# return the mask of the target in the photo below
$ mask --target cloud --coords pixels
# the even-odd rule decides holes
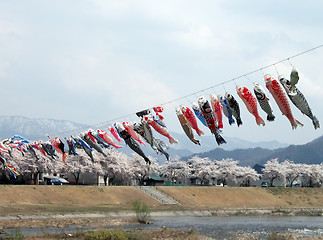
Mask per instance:
[[[0,78],[4,78],[7,77],[7,70],[10,66],[10,62],[8,61],[7,61],[3,60],[5,61],[0,61]]]
[[[3,84],[1,91],[3,99],[9,99],[13,96],[20,96],[11,101],[11,106],[1,108],[4,114],[27,114],[44,117],[61,118],[91,123],[117,117],[178,98],[226,81],[293,55],[320,44],[323,33],[320,29],[322,24],[320,11],[322,3],[293,1],[268,3],[251,1],[205,1],[201,2],[180,0],[176,1],[118,1],[88,0],[79,2],[59,0],[51,3],[39,1],[21,2],[19,6],[9,1],[0,2],[0,43],[2,47],[0,51],[0,77]],[[322,50],[318,49],[315,54],[311,53],[292,59],[292,63],[298,68],[302,78],[299,83],[299,87],[315,109],[317,100],[322,100],[323,92],[321,81],[322,71]],[[167,105],[167,124],[178,128],[178,123],[172,105],[187,104],[186,98]],[[263,82],[263,73],[259,71],[247,77],[236,79],[237,84],[251,86],[254,81]],[[279,72],[288,76],[291,68],[287,61],[276,65]],[[25,99],[24,104],[37,103],[37,108],[26,109],[18,98]],[[223,85],[210,90],[220,94],[224,93]],[[234,83],[230,82],[224,86],[229,91],[234,92]],[[264,71],[277,76],[275,68],[271,66]],[[230,129],[226,133],[238,134],[236,129]],[[246,123],[244,132],[251,131]],[[192,95],[187,98],[194,101],[196,96]],[[269,137],[270,131],[263,133]],[[288,125],[284,118],[283,125]],[[275,126],[279,129],[280,121]],[[280,138],[272,135],[271,138]]]
[[[60,83],[64,88],[68,88],[76,94],[82,95],[84,93],[90,96],[100,96],[105,102],[109,102],[109,105],[121,106],[127,110],[138,110],[137,107],[148,107],[154,104],[158,104],[170,98],[174,98],[176,95],[166,84],[152,73],[140,67],[129,59],[125,57],[119,58],[110,53],[109,57],[101,59],[96,56],[79,56],[74,61],[62,62],[61,65],[64,69]]]

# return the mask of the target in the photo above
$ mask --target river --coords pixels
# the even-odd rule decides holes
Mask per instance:
[[[267,239],[272,232],[290,232],[299,234],[304,237],[319,236],[323,236],[323,217],[286,216],[233,216],[227,217],[211,216],[207,217],[185,216],[169,216],[165,217],[151,217],[151,224],[141,224],[122,226],[126,229],[131,229],[152,230],[164,227],[180,230],[193,230],[207,236],[217,239],[235,239],[238,233],[242,233],[247,235],[251,235],[260,239]],[[77,226],[72,226],[65,228],[50,228],[42,229],[36,228],[18,229],[24,236],[39,235],[45,233],[55,233],[70,232],[91,229],[89,228],[83,228],[81,229]],[[5,232],[10,233],[14,229],[3,229]]]
[[[237,216],[225,217],[220,217],[162,217],[152,218],[152,224],[143,226],[142,229],[153,229],[163,227],[185,230],[189,230],[193,229],[198,232],[216,239],[230,239],[238,233],[243,233],[264,239],[272,232],[291,232],[300,234],[305,237],[314,236],[323,236],[323,217],[308,217],[298,216],[294,217],[284,216],[265,216],[259,217],[253,216],[241,217]]]

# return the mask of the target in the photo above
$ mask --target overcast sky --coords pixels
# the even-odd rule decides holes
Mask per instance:
[[[115,119],[148,108],[159,105],[221,83],[323,44],[322,1],[227,1],[201,1],[177,0],[149,1],[67,0],[45,1],[38,0],[20,1],[1,1],[0,3],[0,96],[2,97],[1,116],[24,116],[32,118],[51,118],[89,124],[95,124]],[[183,132],[173,108],[181,104],[188,106],[201,94],[207,97],[211,93],[222,94],[226,91],[233,94],[239,102],[243,127],[229,126],[225,118],[223,137],[236,137],[253,141],[273,140],[293,144],[303,144],[322,135],[322,129],[314,130],[311,120],[290,103],[294,117],[305,125],[293,131],[287,118],[281,114],[275,102],[270,96],[276,118],[275,122],[267,122],[265,127],[257,126],[254,119],[235,92],[235,84],[252,89],[252,83],[257,80],[264,88],[263,73],[269,73],[278,78],[275,67],[270,67],[258,72],[214,88],[165,105],[165,121],[170,131]],[[314,113],[323,125],[323,67],[323,47],[276,65],[277,71],[288,78],[293,64],[298,70],[300,75],[298,87],[304,94]],[[122,121],[137,120],[137,116],[133,115],[117,120]],[[265,119],[267,115],[259,108],[260,115]]]

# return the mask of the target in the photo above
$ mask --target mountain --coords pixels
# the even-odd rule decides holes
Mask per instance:
[[[0,116],[0,138],[2,139],[11,137],[14,135],[20,135],[28,139],[32,140],[47,139],[46,134],[58,136],[62,136],[62,134],[67,134],[67,133],[71,134],[76,129],[85,129],[89,127],[85,124],[75,123],[70,121],[64,120],[44,119],[34,118],[30,118],[19,116]]]
[[[318,164],[323,163],[323,136],[322,136],[304,145],[291,145],[287,147],[283,148],[275,149],[267,149],[256,147],[257,148],[241,149],[237,149],[229,151],[222,149],[218,148],[207,152],[195,154],[181,158],[185,161],[195,155],[202,157],[207,157],[211,159],[222,160],[220,159],[231,158],[235,160],[239,160],[240,165],[247,166],[253,166],[256,164],[262,165],[266,163],[269,159],[278,158],[281,162],[287,159],[291,160],[295,163]]]
[[[265,157],[273,153],[273,152],[269,150],[285,147],[288,145],[277,141],[265,142],[257,142],[257,143],[244,140],[238,138],[224,137],[228,144],[223,144],[220,149],[216,143],[214,136],[210,135],[197,136],[195,137],[201,141],[201,146],[193,144],[187,137],[186,135],[174,132],[170,133],[180,143],[172,145],[168,143],[168,139],[155,132],[154,136],[164,141],[169,147],[166,151],[172,156],[186,157],[198,154],[205,156],[212,156],[213,159],[220,159],[229,157],[243,161],[246,166],[258,160],[259,156]],[[11,137],[14,135],[20,135],[31,140],[47,140],[46,133],[52,137],[66,137],[72,134],[77,134],[82,131],[88,129],[88,125],[62,120],[31,118],[16,116],[0,116],[0,139]],[[148,144],[140,146],[147,156],[151,156],[157,159],[162,164],[166,159],[164,155],[156,154]],[[132,155],[133,151],[123,143],[121,143],[124,147],[118,150],[128,155]]]
[[[258,148],[241,149],[237,149],[229,151],[219,148],[207,152],[196,154],[189,156],[181,158],[186,161],[194,155],[196,155],[203,158],[207,157],[211,159],[218,160],[226,159],[227,158],[231,158],[235,160],[239,160],[240,165],[247,166],[251,166],[258,162],[259,161],[259,157],[265,158],[273,153],[274,150],[267,149],[256,147]]]
[[[211,135],[196,136],[196,139],[200,140],[201,146],[192,143],[185,134],[180,134],[175,132],[171,132],[171,135],[180,143],[171,145],[170,147],[176,149],[186,149],[190,152],[194,153],[198,153],[210,151],[216,149],[232,150],[237,149],[242,149],[253,148],[258,147],[268,149],[274,149],[286,147],[288,146],[288,144],[277,142],[279,141],[256,142],[247,141],[238,138],[223,136],[227,142],[227,144],[224,144],[219,147],[216,142],[215,137]],[[188,154],[184,156],[188,156]]]
[[[291,145],[285,148],[277,149],[273,151],[274,152],[267,157],[265,157],[259,158],[259,164],[263,164],[269,159],[275,158],[279,158],[279,160],[283,160],[287,159],[291,160],[296,163],[319,164],[323,162],[323,136],[320,137],[308,143],[301,145]]]
[[[77,123],[65,120],[58,120],[41,118],[30,118],[19,116],[0,116],[0,139],[8,138],[14,135],[20,135],[28,139],[35,140],[46,138],[46,134],[53,135],[61,137],[68,136],[72,133],[76,134],[77,133],[87,129],[90,127],[89,125]],[[162,140],[169,145],[170,149],[168,150],[180,156],[187,156],[196,153],[206,152],[218,148],[214,136],[210,135],[195,137],[201,141],[201,146],[193,144],[187,137],[186,135],[174,132],[170,132],[172,136],[180,142],[177,144],[170,145],[165,137],[155,133],[154,136]],[[287,144],[276,142],[278,141],[262,142],[257,142],[257,143],[244,140],[237,138],[232,138],[224,136],[228,143],[221,146],[222,149],[229,150],[240,148],[242,149],[256,147],[260,147],[270,149],[274,149],[287,146]]]

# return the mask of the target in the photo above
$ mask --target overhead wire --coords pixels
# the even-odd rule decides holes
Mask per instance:
[[[323,47],[323,44],[317,46],[289,57],[278,61],[274,63],[267,65],[252,71],[246,73],[239,76],[222,82],[214,85],[195,92],[186,95],[166,102],[160,104],[157,106],[162,106],[169,105],[169,104],[175,107],[173,103],[180,100],[185,99],[189,97],[194,95],[197,96],[197,94],[202,93],[206,91],[214,88],[222,85],[226,93],[225,85],[224,87],[224,85],[228,83],[233,82],[237,86],[235,80],[245,77],[249,79],[247,76],[255,73],[261,71],[263,75],[265,74],[263,70],[268,68],[273,67],[277,70],[276,65],[286,61],[288,61],[291,66],[294,67],[291,62],[290,59],[292,59],[317,49]],[[110,123],[112,123],[118,120],[127,118],[132,116],[136,114],[136,113],[137,112],[125,115],[112,119],[96,124],[90,124],[88,128],[97,126],[101,126]],[[88,127],[82,127],[72,130],[68,131],[64,131],[53,134],[51,135],[60,135],[66,133],[79,131],[77,130],[83,130]],[[147,109],[151,109],[154,107],[149,107],[151,108],[144,108]]]

